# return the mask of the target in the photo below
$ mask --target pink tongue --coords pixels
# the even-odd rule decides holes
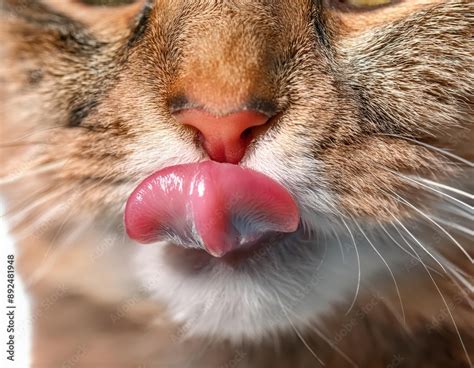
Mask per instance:
[[[151,175],[138,186],[128,199],[125,211],[125,225],[129,237],[143,244],[163,240],[169,240],[196,247],[203,247],[211,254],[219,257],[230,251],[253,243],[265,235],[276,232],[293,232],[297,229],[299,221],[299,213],[296,203],[285,188],[270,178],[258,172],[235,165],[210,161],[200,163],[179,165],[163,169]]]

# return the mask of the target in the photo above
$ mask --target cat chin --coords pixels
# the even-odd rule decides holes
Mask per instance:
[[[331,242],[318,244],[315,240],[297,241],[291,240],[263,248],[247,259],[241,261],[237,264],[230,264],[209,256],[203,252],[183,249],[171,244],[159,243],[139,247],[136,252],[135,262],[138,278],[146,293],[153,299],[166,305],[170,319],[180,324],[178,339],[203,336],[239,342],[250,340],[259,340],[292,328],[305,329],[322,314],[329,312],[332,305],[347,298],[347,290],[355,290],[357,276],[357,264],[350,261],[350,254],[345,256],[343,265],[339,245]]]

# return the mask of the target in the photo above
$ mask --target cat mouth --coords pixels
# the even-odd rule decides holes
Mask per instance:
[[[262,173],[236,165],[211,161],[173,166],[157,171],[141,182],[129,197],[126,205],[124,219],[126,231],[131,239],[144,244],[165,241],[187,248],[192,248],[206,252],[214,257],[222,257],[226,260],[249,256],[286,234],[294,233],[299,228],[300,214],[296,202],[285,187]]]
[[[168,243],[165,245],[159,245],[165,247],[163,254],[167,263],[176,270],[180,270],[188,272],[191,270],[195,272],[213,265],[220,264],[235,269],[239,269],[243,266],[251,264],[261,264],[261,259],[266,258],[272,252],[276,251],[282,246],[294,239],[299,239],[305,237],[300,235],[300,231],[298,230],[294,233],[279,233],[269,234],[250,246],[241,247],[231,251],[220,257],[216,257],[212,255],[204,249],[187,247],[174,243]]]

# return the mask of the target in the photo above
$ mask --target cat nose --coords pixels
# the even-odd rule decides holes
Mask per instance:
[[[201,143],[211,159],[218,162],[225,162],[235,164],[239,163],[243,157],[249,145],[255,137],[262,129],[257,127],[262,127],[272,118],[268,115],[255,110],[242,110],[224,115],[215,115],[200,108],[191,108],[175,112],[174,116],[179,123],[194,127],[199,133],[199,138]]]

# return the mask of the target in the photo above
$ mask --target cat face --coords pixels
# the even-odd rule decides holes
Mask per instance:
[[[62,218],[59,208],[67,195],[68,221],[90,221],[90,226],[115,227],[120,235],[125,202],[138,183],[156,171],[172,166],[209,160],[209,152],[200,140],[196,127],[179,121],[177,113],[197,107],[214,116],[225,116],[237,110],[255,110],[269,117],[265,124],[247,128],[250,140],[237,164],[268,176],[288,190],[301,212],[298,231],[257,247],[243,256],[220,259],[164,241],[134,249],[134,268],[150,294],[167,305],[172,319],[190,322],[189,334],[217,334],[235,338],[260,336],[269,331],[288,328],[291,323],[302,324],[335,301],[345,298],[343,291],[352,285],[355,270],[340,264],[337,238],[351,243],[352,231],[368,233],[374,226],[408,220],[421,215],[411,206],[431,209],[431,199],[411,175],[425,179],[457,175],[463,167],[453,166],[451,157],[441,153],[436,147],[451,148],[456,155],[469,159],[473,150],[468,144],[472,120],[472,50],[468,17],[474,5],[461,1],[399,1],[372,8],[358,5],[365,2],[309,1],[148,1],[115,8],[97,8],[80,1],[26,3],[7,0],[5,15],[8,22],[5,45],[7,93],[5,136],[45,142],[41,145],[15,151],[18,156],[5,162],[6,178],[21,159],[35,180],[20,179],[14,188],[28,194],[35,185],[34,198],[50,196],[27,214],[26,222],[48,212],[54,221]]]

